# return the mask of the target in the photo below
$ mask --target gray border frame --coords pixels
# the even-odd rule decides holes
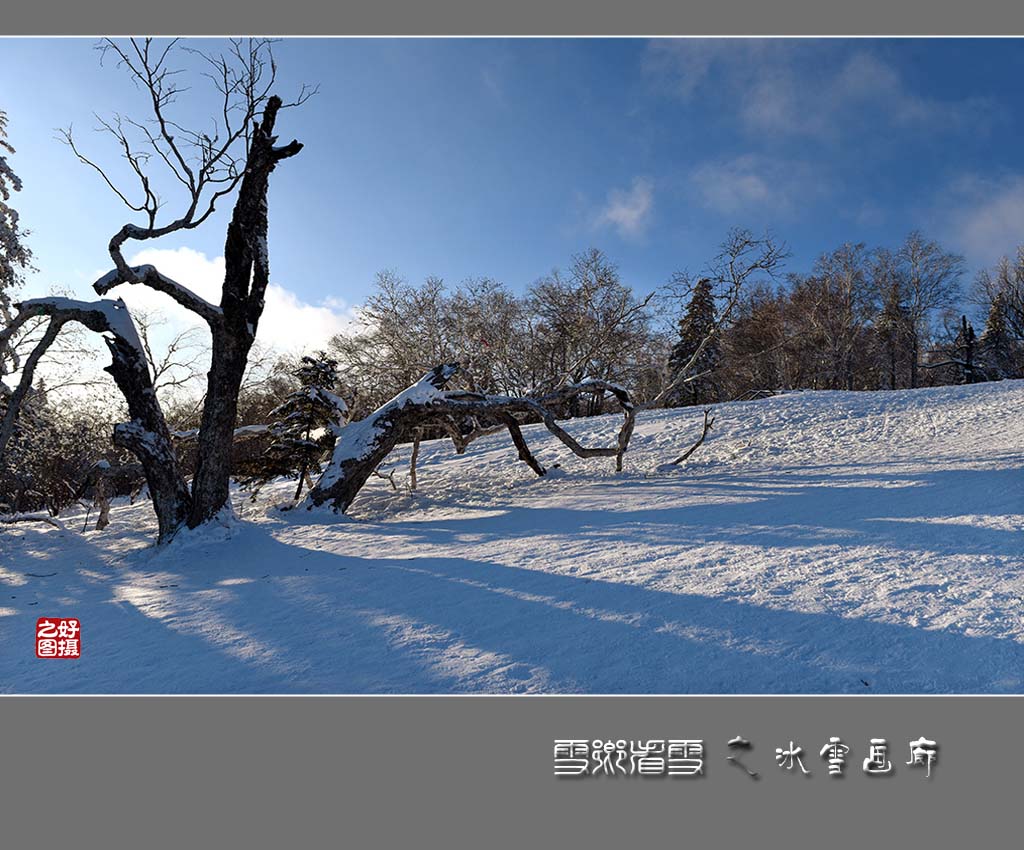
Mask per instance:
[[[600,0],[524,0],[486,3],[479,0],[380,0],[374,3],[341,3],[328,7],[319,0],[291,0],[286,4],[255,0],[245,4],[223,0],[177,0],[173,3],[143,4],[135,0],[94,0],[90,2],[42,0],[35,3],[5,3],[0,29],[6,35],[112,34],[215,35],[256,33],[282,35],[585,35],[856,35],[879,36],[910,35],[999,35],[1024,34],[1024,8],[999,0],[976,0],[969,4],[947,0],[887,0],[862,0],[856,3],[829,3],[822,0],[724,0],[671,5],[662,0],[633,0],[629,4]]]
[[[1022,699],[1017,697],[551,697],[328,697],[322,698],[10,697],[0,700],[0,727],[5,731],[0,764],[0,808],[5,846],[55,846],[62,840],[97,841],[103,847],[305,847],[326,842],[342,847],[482,847],[631,846],[651,842],[736,847],[758,844],[846,847],[969,843],[1018,833],[1016,745]],[[813,0],[761,3],[731,0],[689,8],[645,0],[622,4],[521,1],[487,7],[471,0],[394,2],[327,8],[310,0],[261,5],[188,0],[157,6],[118,2],[6,4],[0,28],[6,35],[123,33],[206,34],[232,33],[402,35],[534,34],[555,35],[1007,35],[1024,33],[1024,9],[993,0],[959,3],[864,2],[836,7]],[[552,776],[552,744],[555,737],[700,737],[708,746],[708,776],[696,781],[609,779],[559,780]],[[887,736],[898,774],[886,780],[866,780],[854,758],[873,736]],[[923,733],[940,741],[940,759],[930,781],[903,766],[905,740]],[[724,761],[724,742],[737,733],[752,739],[762,780],[751,782]],[[834,733],[854,747],[846,780],[830,780],[815,750]],[[774,749],[791,739],[804,745],[811,779],[781,774],[774,764]]]
[[[0,794],[5,847],[58,846],[67,839],[105,848],[200,847],[440,847],[444,848],[698,846],[839,847],[958,846],[1017,834],[1020,781],[1015,757],[1020,701],[1006,698],[854,697],[538,697],[365,697],[57,698],[13,697],[0,701],[0,723],[6,732]],[[553,776],[553,740],[575,738],[700,738],[706,742],[705,776],[686,779],[604,778],[564,779]],[[860,767],[871,737],[887,737],[893,776],[869,778]],[[852,746],[844,778],[831,778],[817,751],[834,734]],[[930,779],[921,768],[907,767],[909,741],[923,735],[939,742],[939,754]],[[727,741],[740,733],[755,744],[743,761],[762,775],[755,781],[725,761]],[[775,748],[800,743],[810,776],[784,772],[775,762]]]

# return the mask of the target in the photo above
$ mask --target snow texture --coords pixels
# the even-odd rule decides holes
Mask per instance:
[[[114,503],[107,531],[80,533],[84,517],[69,513],[63,531],[38,522],[0,526],[0,688],[6,692],[627,693],[1024,693],[1024,381],[881,393],[805,392],[717,407],[715,430],[686,466],[658,471],[699,433],[703,414],[698,408],[641,413],[623,472],[616,475],[612,458],[576,458],[540,425],[524,431],[545,466],[560,462],[563,475],[539,478],[518,461],[504,434],[479,439],[460,457],[446,440],[421,445],[418,491],[393,491],[390,482],[372,477],[347,516],[276,509],[294,483],[268,486],[255,504],[235,493],[235,519],[182,533],[165,549],[153,548],[154,524],[149,504]],[[34,623],[41,616],[74,616],[82,620],[83,658],[75,661],[37,660],[33,650]],[[618,428],[618,415],[565,423],[580,439],[605,440]],[[389,458],[403,476],[410,446]]]

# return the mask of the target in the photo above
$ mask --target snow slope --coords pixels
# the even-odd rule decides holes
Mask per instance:
[[[65,532],[35,523],[0,527],[0,689],[7,692],[215,692],[964,693],[1024,691],[1024,381],[882,393],[798,392],[762,401],[720,405],[713,434],[684,469],[662,466],[699,434],[700,410],[641,412],[623,474],[614,473],[614,459],[580,460],[536,426],[525,431],[543,464],[562,463],[542,480],[518,460],[505,434],[481,440],[460,458],[446,441],[423,445],[418,493],[394,492],[386,480],[372,479],[346,519],[324,512],[280,512],[272,506],[294,486],[285,483],[255,504],[236,494],[236,522],[181,535],[163,551],[150,546],[154,524],[147,505],[116,505],[107,531],[81,533],[82,516],[67,516]],[[35,659],[34,623],[40,616],[76,616],[83,622],[81,660]],[[615,416],[568,423],[588,444],[610,444],[620,420]]]

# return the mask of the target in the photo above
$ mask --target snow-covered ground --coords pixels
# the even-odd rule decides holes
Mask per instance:
[[[394,492],[384,479],[372,479],[347,517],[275,510],[294,484],[269,488],[255,505],[237,493],[237,522],[183,534],[164,550],[152,548],[153,523],[148,504],[115,506],[107,531],[81,533],[83,516],[67,515],[65,532],[36,523],[0,527],[0,689],[7,692],[240,692],[933,693],[1024,692],[1024,380],[974,386],[877,393],[810,392],[719,406],[713,435],[684,468],[661,468],[700,433],[700,409],[641,413],[624,472],[616,475],[613,459],[580,460],[536,426],[525,431],[543,464],[562,464],[542,480],[520,463],[505,434],[481,440],[460,458],[446,441],[423,445],[418,493]],[[83,626],[81,660],[35,659],[34,622],[39,616],[78,616]],[[617,416],[568,423],[588,444],[609,444],[620,422]],[[392,457],[402,481],[406,452]]]

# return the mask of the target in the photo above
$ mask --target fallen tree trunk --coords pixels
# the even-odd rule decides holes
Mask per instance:
[[[399,442],[411,440],[424,426],[439,426],[451,435],[458,453],[462,453],[471,440],[502,428],[508,431],[521,459],[540,477],[547,472],[529,449],[516,416],[539,421],[575,454],[583,458],[614,457],[619,472],[635,425],[635,407],[625,388],[605,381],[592,380],[566,386],[539,398],[496,396],[464,391],[445,391],[444,387],[458,371],[458,363],[437,366],[408,388],[362,420],[351,423],[342,430],[328,466],[308,495],[305,504],[308,509],[328,503],[336,511],[345,512],[367,480]],[[557,423],[554,412],[583,393],[612,393],[623,410],[624,421],[614,447],[584,447]]]
[[[440,397],[442,389],[459,368],[455,363],[435,367],[414,384],[364,419],[350,423],[342,430],[329,464],[307,496],[306,503],[307,509],[331,501],[334,510],[344,512],[367,480],[396,445],[426,419],[426,404]]]

